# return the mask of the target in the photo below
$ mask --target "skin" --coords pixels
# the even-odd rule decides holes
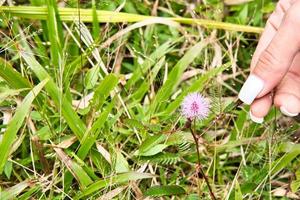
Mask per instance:
[[[254,116],[261,118],[267,115],[273,103],[278,108],[283,107],[290,113],[300,113],[300,0],[280,0],[277,5],[275,10],[268,20],[266,25],[265,30],[260,39],[256,50],[253,56],[251,64],[251,73],[261,78],[265,83],[264,89],[262,91],[251,105],[251,111]]]

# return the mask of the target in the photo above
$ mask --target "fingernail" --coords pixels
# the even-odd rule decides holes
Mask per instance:
[[[254,116],[251,111],[250,109],[249,114],[250,118],[253,122],[257,123],[262,124],[264,120],[264,118],[261,118]]]
[[[281,106],[280,109],[281,113],[285,115],[290,117],[294,117],[298,115],[298,113],[292,113],[288,111],[287,110],[285,107]]]
[[[254,100],[257,96],[262,90],[264,86],[264,81],[258,77],[254,75],[250,75],[242,87],[240,91],[238,96],[240,100],[244,102],[246,104],[250,105]]]

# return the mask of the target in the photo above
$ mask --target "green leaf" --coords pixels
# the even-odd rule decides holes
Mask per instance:
[[[73,176],[79,183],[81,187],[81,188],[85,188],[93,182],[86,172],[84,171],[82,167],[65,154],[63,150],[59,148],[54,148],[55,151],[58,156],[58,157],[66,166]]]
[[[95,66],[88,70],[88,71],[85,77],[85,85],[86,89],[90,89],[94,88],[97,82],[99,77],[98,72],[99,74],[99,69],[100,69],[98,65],[95,65]]]
[[[166,109],[162,114],[167,116],[176,110],[180,105],[185,96],[189,93],[198,91],[202,91],[205,85],[210,79],[214,77],[218,74],[227,69],[230,65],[230,63],[229,63],[220,67],[209,70],[209,71],[202,75],[197,79],[186,89],[171,103],[170,103]]]
[[[235,200],[243,200],[243,197],[240,186],[237,180],[235,183]]]
[[[194,193],[195,194],[189,194],[186,199],[187,200],[199,200],[199,195]]]
[[[294,188],[293,192],[299,191],[298,190],[299,187],[300,189],[300,169],[298,169],[295,174],[296,178],[295,182],[297,182],[297,187],[292,187]]]
[[[178,153],[173,153],[163,152],[165,153],[160,153],[153,156],[142,156],[138,157],[139,162],[140,161],[149,162],[154,164],[169,165],[173,165],[180,161],[180,157]]]
[[[10,89],[6,87],[2,87],[4,88],[0,88],[0,103],[1,103],[6,100],[10,98],[11,97],[16,96],[20,94],[20,92],[27,90],[25,89]]]
[[[291,187],[291,191],[294,193],[298,192],[300,187],[300,180],[294,180],[293,182],[292,180],[290,187]]]
[[[54,67],[58,68],[59,73],[61,73],[62,65],[62,46],[61,48],[62,40],[62,36],[61,34],[62,30],[57,9],[57,5],[56,0],[47,0],[47,7],[48,11],[47,22],[48,33],[50,42],[50,47],[52,63]]]
[[[164,85],[160,88],[155,97],[148,112],[150,116],[155,112],[158,105],[163,102],[166,102],[168,99],[172,94],[174,90],[178,85],[180,81],[180,78],[186,69],[194,60],[208,43],[209,42],[205,40],[199,42],[187,51],[185,55],[181,58],[171,71],[168,76],[167,80]]]
[[[38,130],[37,130],[36,134],[39,138],[41,140],[48,140],[50,139],[52,135],[50,134],[52,134],[50,128],[47,126],[45,126],[43,127]]]
[[[172,50],[172,43],[169,41],[167,41],[156,49],[150,56],[145,59],[141,66],[140,66],[134,71],[132,76],[128,81],[126,85],[127,90],[128,89],[134,85],[152,66],[161,58],[166,54]]]
[[[87,156],[88,152],[91,148],[95,142],[99,134],[101,129],[104,125],[107,119],[109,114],[113,108],[115,104],[115,100],[112,100],[112,101],[99,116],[93,124],[91,129],[86,132],[83,137],[81,142],[81,146],[78,152],[78,156],[82,159],[83,159]],[[118,83],[118,79],[116,75],[113,74],[109,74],[103,79],[99,85],[95,90],[94,96],[92,100],[94,106],[96,111],[100,109],[100,108],[103,104],[111,91],[116,87]]]
[[[99,110],[105,101],[111,91],[117,86],[118,82],[118,78],[117,76],[113,74],[109,74],[102,80],[95,90],[94,96],[92,100],[94,106],[97,112]]]
[[[95,150],[91,149],[90,156],[90,157],[96,168],[104,177],[109,175],[111,171],[111,166],[110,164],[102,154]]]
[[[96,4],[95,0],[92,0],[92,9],[93,21],[92,25],[93,23],[93,34],[94,40],[97,40],[100,36],[100,28],[98,19],[97,15]]]
[[[166,139],[166,135],[162,134],[157,134],[149,137],[144,141],[143,141],[139,149],[138,154],[144,154],[146,153],[154,146],[160,143]]]
[[[18,196],[18,200],[27,200],[31,198],[32,198],[32,197],[34,194],[35,193],[40,190],[41,190],[41,186],[37,185],[32,186],[32,184],[30,189],[29,189],[21,195]]]
[[[54,82],[53,80],[44,68],[37,61],[30,52],[30,50],[26,50],[26,52],[20,52],[21,55],[32,70],[36,75],[40,81],[45,79],[49,79],[48,83],[46,84],[45,88],[56,105],[57,107],[62,109],[62,114],[69,126],[76,135],[78,139],[81,139],[86,129],[86,127],[72,107],[71,102],[64,98],[58,87]]]
[[[33,182],[29,180],[25,180],[27,181],[24,181],[15,185],[14,186],[7,189],[3,191],[0,191],[0,199],[6,200],[10,199],[14,199],[23,191],[28,187],[33,185]]]
[[[148,189],[147,190],[144,195],[146,196],[157,197],[167,196],[180,195],[186,194],[186,192],[181,186],[175,185],[168,185],[166,186],[154,186]]]
[[[20,43],[23,49],[19,51],[20,56],[23,58],[30,68],[33,71],[40,81],[47,79],[49,79],[49,80],[45,87],[46,91],[47,91],[54,102],[56,104],[57,108],[61,108],[62,114],[64,118],[73,132],[74,132],[78,139],[81,139],[86,129],[85,125],[81,120],[75,111],[73,110],[71,102],[67,99],[63,97],[62,91],[59,88],[55,83],[51,77],[38,61],[35,59],[34,54],[31,50],[26,40],[20,40]],[[21,29],[19,34],[24,35],[24,34]]]
[[[148,150],[144,152],[140,152],[136,155],[141,156],[152,156],[162,152],[164,149],[168,147],[168,145],[164,144],[158,144],[152,147]]]
[[[31,4],[36,6],[40,6],[44,4],[44,0],[30,0]]]
[[[291,148],[291,150],[283,155],[283,156],[279,158],[272,163],[272,174],[274,174],[280,171],[284,168],[289,164],[290,164],[293,159],[295,159],[299,154],[300,156],[300,146],[294,146],[294,148]],[[292,143],[291,146],[292,147],[293,147]]]
[[[263,13],[270,13],[274,11],[276,7],[276,3],[274,2],[269,2],[265,4],[264,5],[264,6],[261,11]]]
[[[31,106],[32,103],[36,96],[42,89],[46,84],[48,81],[48,79],[46,79],[40,83],[28,93],[28,94],[24,99],[22,103],[18,106],[15,113],[13,117],[7,126],[7,128],[0,143],[0,150],[1,148],[0,155],[0,174],[2,174],[4,166],[8,158],[11,146],[12,145],[14,141],[18,131],[21,127],[25,119],[25,118],[29,113]]]
[[[121,174],[106,178],[102,180],[98,181],[94,183],[84,190],[83,190],[82,194],[78,195],[75,199],[79,199],[88,196],[90,197],[91,194],[100,190],[105,187],[110,187],[116,184],[132,181],[150,178],[153,178],[154,176],[152,174],[135,172],[129,172],[127,173]]]
[[[245,24],[247,23],[248,13],[248,9],[249,11],[248,6],[248,4],[245,4],[239,14],[239,20],[241,24]]]
[[[87,60],[87,55],[88,57],[91,53],[92,52],[91,48],[90,48],[85,51],[87,52],[82,53],[81,56],[79,56],[70,63],[66,64],[64,68],[63,75],[63,84],[65,88],[69,88],[69,86],[75,73],[81,69],[79,68],[81,68],[86,64]]]
[[[129,172],[129,165],[127,161],[119,150],[118,152],[117,150],[116,154],[116,158],[115,169],[117,173],[120,173]]]
[[[147,76],[149,76],[149,80],[145,79],[135,91],[129,98],[135,100],[131,103],[133,104],[137,102],[140,102],[141,100],[150,89],[150,85],[156,84],[154,82],[155,78],[157,78],[157,75],[159,71],[163,65],[165,61],[165,56],[164,56],[155,64],[153,68],[150,72],[151,73],[147,73]]]
[[[29,88],[27,89],[32,88],[32,87],[29,81],[21,76],[21,74],[14,69],[9,62],[1,58],[0,59],[0,75],[7,83],[11,88],[20,89]]]
[[[230,141],[232,141],[236,140],[241,133],[246,123],[245,123],[247,119],[248,114],[249,113],[244,110],[242,110],[238,112],[238,116],[236,120],[234,120],[234,128],[231,132],[230,137]]]
[[[1,58],[0,59],[0,76],[5,80],[9,87],[13,88],[14,89],[18,89],[18,90],[22,96],[26,96],[27,93],[25,92],[27,89],[31,89],[33,87],[29,81],[23,77],[22,76],[22,75],[13,68],[10,63],[5,60]],[[41,97],[39,94],[37,98],[36,98],[39,102],[43,102]],[[6,94],[1,94],[4,95]],[[1,98],[0,100],[1,102]]]
[[[239,31],[253,33],[263,33],[263,28],[235,24],[223,22],[201,19],[190,18],[178,17],[165,17],[165,19],[172,20],[179,23],[191,25],[200,25],[206,27],[206,28],[221,29],[232,31]],[[48,11],[45,7],[23,6],[0,6],[0,11],[5,13],[7,15],[15,16],[27,19],[31,19],[47,20],[48,15]],[[148,19],[153,19],[157,16],[148,16],[129,13],[116,12],[112,11],[101,10],[97,10],[97,15],[99,23],[104,22],[135,22],[142,21]],[[59,13],[62,21],[71,21],[78,20],[73,16],[78,16],[78,8],[58,8]],[[81,22],[93,22],[93,14],[91,9],[81,9]]]
[[[112,101],[107,107],[100,115],[97,119],[93,124],[91,130],[87,132],[86,133],[82,139],[80,148],[78,151],[78,157],[79,157],[83,160],[87,155],[89,151],[96,141],[101,129],[104,125],[108,117],[108,116],[112,109],[115,101]]]
[[[135,119],[128,119],[128,118],[124,120],[124,122],[127,126],[138,129],[139,130],[143,130],[144,128],[143,124],[141,123],[142,122]]]
[[[4,168],[4,172],[7,178],[10,179],[13,167],[11,166],[13,166],[12,163],[13,162],[7,161]]]

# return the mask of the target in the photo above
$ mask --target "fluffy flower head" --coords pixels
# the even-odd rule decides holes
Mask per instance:
[[[184,117],[190,120],[199,119],[197,120],[202,120],[208,117],[208,116],[210,109],[210,104],[208,100],[206,99],[200,94],[196,92],[195,92],[187,95],[184,99],[181,105],[181,112]]]

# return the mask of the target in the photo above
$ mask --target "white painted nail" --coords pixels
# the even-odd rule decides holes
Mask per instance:
[[[240,91],[238,96],[240,100],[246,104],[250,105],[254,100],[257,96],[262,90],[264,86],[264,81],[258,77],[254,75],[250,75],[242,87]]]
[[[264,118],[261,118],[254,116],[251,111],[250,109],[249,114],[250,118],[253,122],[257,123],[262,124],[264,120]]]
[[[285,107],[281,106],[280,109],[281,113],[285,115],[290,117],[294,117],[298,115],[298,113],[292,113],[288,111],[287,110]]]

